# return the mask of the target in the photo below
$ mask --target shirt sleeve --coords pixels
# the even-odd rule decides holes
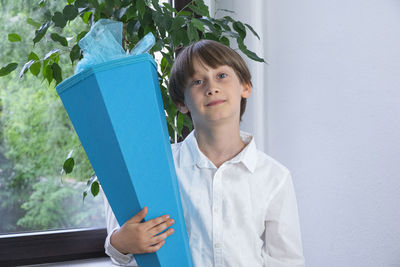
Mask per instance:
[[[297,203],[292,179],[289,172],[271,195],[267,209],[265,223],[264,246],[263,257],[264,255],[265,266],[282,267],[305,267],[305,262],[303,253]]]
[[[111,260],[115,265],[126,266],[138,266],[132,254],[124,254],[120,253],[117,249],[112,246],[110,242],[110,238],[113,232],[119,229],[119,225],[108,201],[104,194],[103,195],[107,227],[107,237],[105,241],[104,248],[105,246],[105,252],[109,257],[110,255]]]

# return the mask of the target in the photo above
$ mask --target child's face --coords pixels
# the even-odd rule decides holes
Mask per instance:
[[[251,91],[251,84],[242,84],[233,69],[225,64],[214,69],[208,66],[203,65],[200,61],[194,60],[193,64],[194,70],[194,75],[189,80],[184,95],[185,104],[177,106],[182,113],[190,112],[195,126],[206,125],[215,122],[219,122],[232,120],[234,122],[239,122],[240,114],[240,108],[241,98],[249,98]]]

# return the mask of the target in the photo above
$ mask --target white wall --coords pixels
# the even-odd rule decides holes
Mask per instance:
[[[264,54],[269,63],[261,75],[264,85],[263,97],[265,112],[262,117],[265,122],[263,137],[266,151],[284,164],[292,171],[299,207],[305,256],[308,267],[346,267],[369,266],[400,267],[400,0],[361,0],[323,1],[319,0],[291,1],[287,0],[245,1],[230,1],[217,1],[217,4],[236,10],[238,17],[250,23],[262,13],[264,22],[257,26],[263,34]],[[246,124],[251,130],[257,127],[258,118]],[[252,3],[258,6],[258,10],[249,7]],[[263,110],[259,105],[256,110]]]
[[[252,81],[253,85],[253,88],[251,96],[248,100],[246,110],[242,119],[241,125],[241,129],[253,134],[258,148],[265,151],[266,147],[265,131],[267,126],[266,116],[265,118],[266,108],[265,104],[266,100],[265,81],[264,79],[266,64],[255,62],[249,59],[238,49],[235,50],[240,53],[248,64],[251,73],[253,77]],[[242,1],[236,0],[233,1],[229,0],[210,0],[205,1],[210,7],[212,15],[216,11],[215,17],[221,17],[227,15],[251,25],[260,36],[262,40],[258,40],[249,30],[246,39],[246,46],[261,57],[264,55],[264,43],[265,43],[263,35],[264,16],[260,10],[265,5],[263,0]],[[216,10],[221,8],[233,11],[235,11],[235,14]],[[233,40],[232,43],[233,48],[237,48],[237,46]]]

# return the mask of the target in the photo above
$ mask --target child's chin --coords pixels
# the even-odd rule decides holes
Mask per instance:
[[[207,120],[211,122],[224,122],[228,121],[232,119],[233,121],[233,116],[229,116],[228,114],[213,114],[209,116],[208,116]]]

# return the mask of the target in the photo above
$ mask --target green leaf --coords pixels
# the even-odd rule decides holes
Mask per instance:
[[[192,21],[193,25],[199,30],[202,32],[206,31],[205,30],[204,24],[199,20],[195,18],[193,18]]]
[[[64,28],[66,25],[66,21],[63,14],[60,12],[55,12],[52,18],[52,20],[54,23],[56,27]]]
[[[202,10],[203,14],[203,16],[209,17],[210,16],[209,14],[209,10],[207,4],[206,6],[203,0],[195,0],[195,2],[199,9]]]
[[[161,52],[162,56],[163,54],[163,59],[167,61],[167,62],[170,66],[170,68],[173,64],[173,59],[170,57],[172,57],[171,54],[168,54],[164,52]],[[163,71],[165,67],[162,67]]]
[[[98,195],[99,191],[99,185],[98,181],[94,181],[91,186],[91,192],[94,197]]]
[[[88,32],[89,31],[83,31],[79,33],[76,39],[77,44],[78,43],[80,39],[81,40]]]
[[[179,12],[168,3],[163,3],[163,6],[169,11],[173,13],[177,13]]]
[[[87,23],[88,25],[90,17],[92,14],[92,12],[88,11],[90,12],[85,12],[82,17],[82,19],[86,25]]]
[[[214,26],[217,30],[218,31],[213,33],[219,35],[222,33],[223,29],[218,23],[222,24],[219,22],[217,23],[212,24],[214,25]]]
[[[97,181],[97,177],[94,173],[91,178],[87,181],[87,186],[84,192],[83,193],[83,202],[88,193],[91,188],[92,184],[96,181]]]
[[[197,41],[199,40],[199,36],[198,32],[192,23],[189,23],[187,26],[187,35],[191,43],[193,41]]]
[[[157,51],[161,51],[164,47],[165,44],[164,43],[162,39],[158,39],[160,40],[157,40],[154,46],[153,45],[152,51],[157,52]]]
[[[63,170],[64,170],[66,174],[68,174],[72,172],[75,164],[74,159],[71,157],[67,159],[66,160],[63,165]]]
[[[137,0],[136,5],[137,11],[138,9],[139,15],[143,18],[145,14],[145,12],[146,5],[144,1],[144,0]]]
[[[76,0],[74,5],[78,8],[85,8],[89,6],[89,4],[87,0]]]
[[[29,61],[25,63],[19,74],[19,78],[21,78],[24,74],[30,67],[35,61],[36,60],[29,60]]]
[[[213,33],[205,33],[204,35],[204,39],[214,40],[215,41],[219,41],[219,37]]]
[[[156,31],[155,27],[153,26],[155,25],[147,25],[149,24],[145,25],[143,31],[143,35],[145,35],[150,32]]]
[[[38,61],[34,63],[30,66],[30,71],[33,75],[38,76],[39,72],[40,74],[41,65],[40,61]]]
[[[207,17],[209,16],[208,11],[206,11],[202,9],[197,6],[193,5],[189,5],[188,7],[195,13],[201,16],[205,16]]]
[[[64,18],[71,21],[71,20],[75,19],[78,14],[78,9],[73,5],[68,5],[64,7],[63,12]]]
[[[232,25],[234,30],[239,34],[240,38],[242,38],[243,39],[246,35],[246,31],[245,27],[241,22],[237,21],[235,21]]]
[[[175,131],[174,130],[171,126],[170,123],[167,123],[169,137],[169,141],[172,143],[174,139],[170,137],[173,136],[175,135]]]
[[[238,37],[237,41],[239,48],[246,56],[253,60],[257,61],[258,62],[265,62],[265,60],[264,59],[259,57],[253,52],[247,49],[247,48],[244,44],[243,39],[239,38]]]
[[[72,4],[75,0],[68,0],[68,2],[67,0],[68,4]]]
[[[127,22],[128,21],[134,18],[137,18],[136,10],[135,6],[130,6],[125,13],[126,17]]]
[[[33,40],[34,44],[35,44],[41,40],[46,33],[50,25],[50,22],[47,22],[43,23],[39,29],[35,31],[35,36]]]
[[[51,33],[51,35],[50,35],[52,40],[58,42],[63,46],[68,46],[68,42],[66,38],[56,33]]]
[[[75,62],[74,61],[79,59],[81,55],[81,50],[79,46],[79,45],[75,44],[77,45],[74,45],[70,53],[70,54],[71,63]]]
[[[183,134],[181,134],[184,124],[184,117],[185,115],[179,112],[177,118],[177,125],[178,135],[182,136],[181,135]]]
[[[8,35],[8,40],[11,42],[19,42],[21,41],[21,37],[17,34],[15,33],[11,33],[9,34]]]
[[[192,23],[189,23],[187,29],[187,34],[189,38],[190,41],[195,41],[199,40],[199,36],[197,31],[195,27],[194,27]]]
[[[39,28],[41,25],[40,23],[36,21],[31,18],[27,18],[26,22],[31,25],[35,27],[35,28]]]
[[[225,16],[222,18],[232,23],[236,22],[235,21],[232,17],[228,16]]]
[[[36,53],[34,53],[33,51],[29,54],[28,58],[29,60],[33,59],[34,60],[40,60]]]
[[[233,14],[236,12],[230,10],[224,9],[217,9],[217,11],[222,11],[230,13],[234,13]]]
[[[18,65],[17,63],[11,63],[6,66],[1,68],[0,71],[0,77],[7,75],[16,69]]]
[[[94,8],[95,9],[99,9],[100,7],[100,5],[97,0],[88,0],[90,3]]]
[[[189,11],[185,10],[182,10],[178,12],[179,16],[190,17],[192,17],[193,13]]]
[[[43,60],[43,62],[42,75],[45,79],[46,77],[46,72],[47,66],[49,62],[49,60]]]
[[[167,124],[175,131],[173,132],[178,132],[178,129],[173,122],[174,121],[167,121]]]
[[[51,57],[59,52],[59,49],[53,49],[47,53],[44,58],[44,60],[45,60]]]
[[[44,69],[45,69],[44,76],[47,80],[49,84],[50,84],[53,79],[52,67],[51,65],[47,65]]]
[[[93,184],[92,183],[98,180],[97,176],[94,174],[93,174],[89,180],[87,182],[87,187],[89,187]]]
[[[156,11],[161,13],[162,11],[158,2],[158,0],[152,0],[152,4],[154,8]]]
[[[249,28],[252,33],[260,40],[260,38],[256,31],[248,24],[245,24],[246,27]]]
[[[60,67],[57,63],[54,63],[51,65],[54,81],[55,79],[57,84],[61,83],[62,79],[62,71]]]
[[[209,19],[199,18],[201,19],[196,19],[198,20],[208,27],[210,31],[212,31],[214,33],[219,35],[221,31],[219,30],[215,27],[214,27],[213,23],[208,20]]]
[[[180,16],[176,17],[175,17],[172,23],[171,30],[179,30],[185,23],[185,18],[184,18]]]
[[[219,41],[227,46],[230,46],[230,42],[228,38],[224,36],[222,37],[221,37]]]
[[[108,0],[104,1],[104,3],[106,5],[104,5],[106,13],[110,15],[113,13],[114,5],[114,1],[112,0]]]
[[[193,129],[193,123],[189,116],[186,114],[185,113],[184,120],[184,126],[188,127],[189,131],[192,131]]]
[[[28,60],[32,60],[36,61],[29,67],[31,73],[36,76],[40,73],[41,65],[39,57],[33,51],[29,54],[28,59]]]
[[[222,29],[224,29],[226,31],[231,31],[231,29],[228,24],[230,22],[226,20],[224,20],[212,19],[212,21]]]

